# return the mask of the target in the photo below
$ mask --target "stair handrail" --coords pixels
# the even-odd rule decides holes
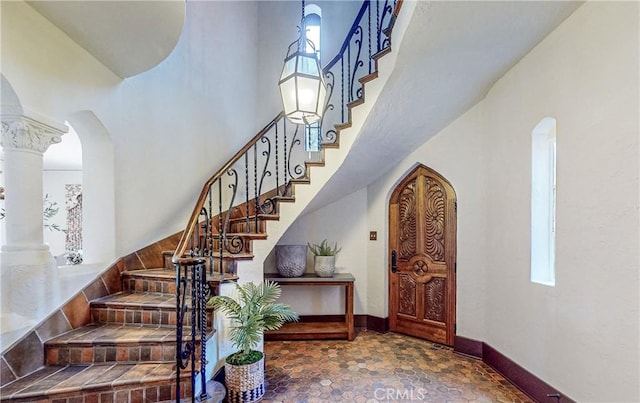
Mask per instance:
[[[175,264],[179,263],[185,254],[190,239],[198,223],[198,219],[205,203],[207,195],[212,184],[222,177],[227,170],[235,163],[269,131],[278,121],[284,117],[284,111],[280,111],[277,115],[244,146],[224,165],[212,176],[205,183],[197,200],[196,205],[190,216],[186,229],[183,233],[171,261]],[[183,259],[189,259],[188,257]]]

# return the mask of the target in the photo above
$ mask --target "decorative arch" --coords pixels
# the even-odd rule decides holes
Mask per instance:
[[[83,217],[82,221],[83,233],[83,258],[85,263],[109,262],[115,258],[115,212],[114,179],[114,154],[111,136],[98,117],[91,111],[86,110],[73,113],[67,120],[77,133],[82,145],[83,185]]]
[[[18,96],[13,87],[9,82],[4,75],[0,73],[0,89],[1,93],[0,97],[3,114],[22,114],[23,110],[21,103]]]

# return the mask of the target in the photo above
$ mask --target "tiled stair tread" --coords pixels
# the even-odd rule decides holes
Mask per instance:
[[[253,259],[253,254],[251,253],[241,253],[233,254],[225,251],[222,255],[223,259],[227,259],[244,260]],[[219,258],[219,250],[215,250],[213,258]],[[184,256],[185,258],[189,256]]]
[[[279,214],[264,214],[260,213],[262,214],[258,214],[258,220],[279,220]],[[232,223],[243,222],[247,221],[247,217],[246,216],[243,216],[239,217],[231,218],[228,220]],[[255,215],[251,215],[248,217],[248,221],[255,221],[256,218]]]
[[[170,280],[175,280],[175,269],[159,268],[153,268],[149,269],[129,271],[125,271],[122,273],[123,277],[127,277],[134,278],[139,277],[144,278]]]
[[[130,278],[142,278],[166,280],[174,282],[176,274],[175,269],[159,268],[130,271],[123,271],[123,276]],[[226,273],[221,274],[219,273],[215,273],[212,275],[207,275],[207,281],[229,281],[237,279],[237,276]],[[214,255],[214,259],[218,257]],[[235,254],[230,256],[236,256]]]
[[[4,386],[0,389],[1,399],[14,398],[35,398],[65,393],[82,392],[87,393],[94,389],[101,389],[120,386],[143,384],[147,385],[153,382],[170,382],[175,381],[174,363],[139,363],[135,364],[101,364],[46,367],[26,377],[17,380]],[[190,373],[186,371],[181,373],[181,378],[189,379]]]
[[[73,330],[48,341],[45,344],[50,347],[58,345],[79,346],[87,346],[103,344],[137,344],[150,343],[171,342],[175,343],[176,335],[176,330],[175,326],[131,324],[111,324],[94,323]],[[184,326],[184,333],[188,334],[191,327]]]
[[[250,232],[246,233],[227,233],[224,235],[228,238],[234,238],[236,237],[248,239],[267,239],[267,233],[260,233]],[[214,233],[216,234],[212,234],[212,238],[214,239],[218,239],[222,237],[221,234],[220,234]]]
[[[124,291],[91,301],[91,307],[97,307],[104,306],[115,307],[119,306],[124,307],[135,307],[165,309],[171,309],[175,310],[176,306],[176,299],[175,294],[144,292],[134,292]]]

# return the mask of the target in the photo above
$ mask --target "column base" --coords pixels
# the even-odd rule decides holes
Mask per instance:
[[[0,300],[2,313],[13,313],[34,320],[41,320],[49,310],[47,302],[51,300],[56,290],[50,284],[54,284],[53,279],[57,277],[56,264],[47,245],[4,245],[0,254],[0,287],[2,294]]]
[[[6,267],[25,266],[40,266],[54,268],[56,267],[55,260],[49,249],[49,245],[39,244],[15,244],[11,245],[3,245],[1,249],[0,258],[1,265],[0,269],[5,269]]]

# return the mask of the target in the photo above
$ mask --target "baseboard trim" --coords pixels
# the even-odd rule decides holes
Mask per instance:
[[[475,358],[482,360],[483,358],[483,342],[471,339],[456,335],[454,339],[454,351],[457,353]]]
[[[534,400],[540,402],[546,402],[575,403],[575,401],[542,380],[497,350],[486,343],[472,339],[459,336],[455,336],[454,347],[454,352],[464,355],[480,359],[496,371],[502,375],[515,386]]]
[[[389,332],[389,321],[388,317],[382,318],[370,315],[366,315],[366,329],[382,333]]]
[[[382,333],[387,332],[389,329],[388,318],[382,318],[370,315],[355,314],[354,317],[354,324],[355,328],[376,331]],[[345,315],[300,315],[299,320],[301,322],[345,322]]]
[[[299,322],[323,322],[321,323],[330,322],[345,322],[345,315],[299,315]]]

